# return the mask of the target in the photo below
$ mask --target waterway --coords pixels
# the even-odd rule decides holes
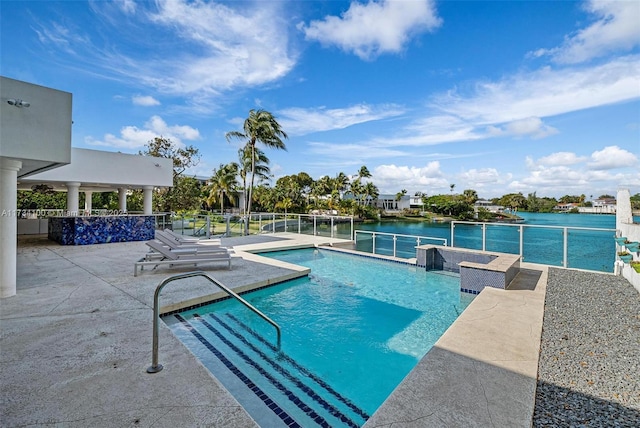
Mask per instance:
[[[481,226],[457,224],[454,230],[453,239],[453,246],[475,249],[483,249],[483,232],[485,236],[485,250],[523,255],[523,261],[607,272],[612,272],[615,259],[615,243],[613,239],[616,219],[614,215],[576,214],[535,213],[522,212],[517,214],[524,219],[523,228],[518,225],[494,224],[488,225],[484,231]],[[452,245],[451,223],[432,223],[420,221],[382,221],[380,222],[356,224],[355,229],[361,230],[446,239],[448,245]],[[389,254],[393,252],[393,238],[376,234],[375,241],[370,234],[358,233],[356,237],[358,249],[371,252],[375,244],[377,253]],[[402,257],[415,257],[416,240],[412,238],[396,238],[396,255]],[[422,244],[431,243],[437,244],[443,241],[420,240]],[[584,230],[589,229],[610,229],[604,231]]]

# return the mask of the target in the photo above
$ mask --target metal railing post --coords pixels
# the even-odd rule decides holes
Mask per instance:
[[[259,231],[262,232],[262,215],[260,212],[259,217]]]
[[[276,226],[275,224],[276,220],[275,213],[273,213],[272,216],[272,233],[276,234]]]
[[[563,231],[563,267],[567,269],[568,263],[568,228],[564,226]]]
[[[524,228],[521,224],[519,227],[519,254],[522,260],[523,262],[524,260]]]
[[[455,225],[455,221],[451,223],[451,247],[453,247],[455,246],[454,241],[454,235]]]
[[[484,222],[482,225],[482,251],[486,251],[486,225]]]
[[[375,244],[376,232],[372,233],[372,254],[376,254],[375,248]]]
[[[314,214],[313,219],[313,236],[317,236],[317,226],[316,217]]]
[[[355,239],[354,221],[353,215],[350,219],[350,239]]]
[[[211,226],[210,217],[208,214],[206,217],[206,238],[209,239],[211,235]]]
[[[330,227],[331,231],[331,238],[334,238],[334,218],[333,216],[329,219],[331,219]]]
[[[397,237],[394,233],[392,240],[393,238],[393,257],[396,257],[397,239]]]
[[[301,234],[301,221],[302,215],[298,215],[298,234]]]

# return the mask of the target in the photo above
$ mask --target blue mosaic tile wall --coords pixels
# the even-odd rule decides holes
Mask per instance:
[[[87,245],[116,242],[144,241],[154,239],[155,235],[155,218],[151,216],[110,216],[106,217],[52,217],[48,219],[48,238],[63,245]]]
[[[505,289],[507,283],[505,283],[505,273],[496,271],[483,270],[475,268],[465,267],[461,267],[461,289],[472,294],[476,294],[486,287],[492,287],[494,288]]]

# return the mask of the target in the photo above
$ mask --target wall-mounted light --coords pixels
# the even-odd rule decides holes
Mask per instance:
[[[30,107],[30,103],[27,102],[23,100],[17,99],[8,99],[7,102],[10,105],[20,108],[24,107],[26,108]]]

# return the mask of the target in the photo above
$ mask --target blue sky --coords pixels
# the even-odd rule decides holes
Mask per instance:
[[[203,158],[189,173],[208,177],[219,164],[237,160],[238,143],[225,141],[225,132],[239,130],[250,109],[262,108],[274,113],[289,136],[286,151],[266,151],[275,178],[304,171],[316,179],[324,175],[355,174],[363,164],[373,173],[372,180],[382,192],[421,191],[430,195],[472,188],[486,199],[515,191],[545,196],[614,194],[620,185],[640,193],[640,1],[352,1],[154,1],[0,1],[1,75],[73,93],[73,147],[136,153],[157,135],[167,137],[177,144],[196,146]]]

